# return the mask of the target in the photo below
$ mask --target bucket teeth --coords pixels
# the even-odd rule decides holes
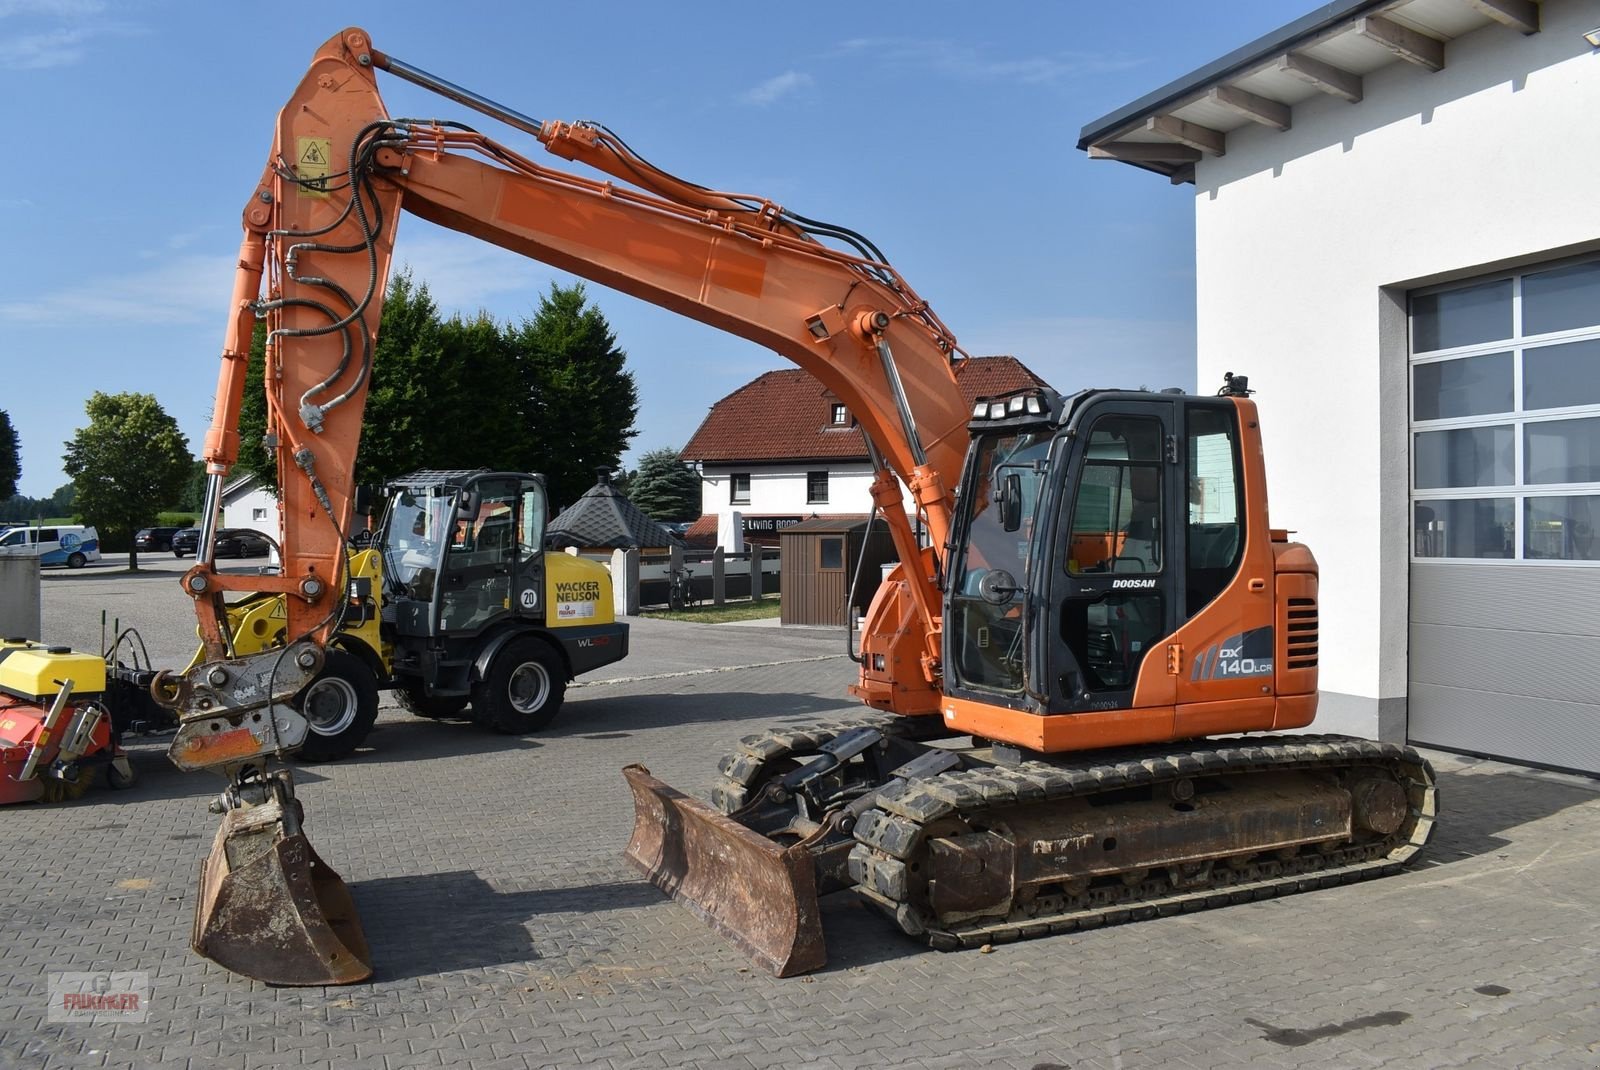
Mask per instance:
[[[288,824],[280,802],[270,801],[260,805],[228,810],[201,870],[192,946],[196,952],[233,972],[274,985],[313,986],[359,982],[371,976],[370,954],[350,892],[339,875],[322,861],[299,828],[298,815]]]
[[[630,765],[623,770],[635,800],[635,827],[625,855],[656,886],[682,902],[776,977],[794,976],[817,969],[827,961],[817,896],[815,864],[804,843],[785,847],[654,778],[644,766]]]

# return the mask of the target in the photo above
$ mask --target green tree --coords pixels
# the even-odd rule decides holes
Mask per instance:
[[[20,493],[0,502],[0,522],[30,521],[45,518],[71,517],[74,497],[73,487],[70,483],[59,488],[49,497],[35,498]]]
[[[206,483],[206,466],[203,460],[195,459],[189,477],[176,504],[176,510],[183,512],[191,512],[198,515],[203,511]]]
[[[72,515],[76,501],[76,486],[72,483],[67,483],[56,489],[47,501],[49,506],[48,515],[60,517]]]
[[[17,492],[16,486],[21,474],[20,445],[17,433],[12,425],[7,410],[0,410],[0,501],[5,501],[15,496]]]
[[[414,283],[409,274],[399,274],[392,280],[385,306],[357,467],[358,482],[379,483],[421,468],[504,468],[507,443],[518,438],[514,365],[503,332],[486,313],[442,320],[425,283]]]
[[[668,447],[645,452],[640,458],[637,470],[629,475],[625,492],[628,498],[653,519],[662,522],[681,522],[697,519],[701,511],[701,480],[692,467],[681,460],[679,452]]]
[[[381,483],[420,468],[486,468],[540,472],[547,476],[553,504],[571,502],[592,484],[597,466],[616,468],[634,430],[638,396],[622,350],[600,310],[588,305],[582,286],[552,287],[533,317],[516,326],[496,324],[486,313],[444,320],[426,284],[401,271],[391,278],[385,298],[356,466],[358,483]],[[259,446],[267,424],[262,385],[265,333],[259,329],[253,343],[241,416],[241,465],[268,486],[276,487],[276,470]]]
[[[111,395],[96,391],[85,404],[90,425],[80,429],[66,445],[63,469],[73,478],[76,491],[75,506],[87,523],[95,524],[109,541],[129,538],[136,529],[153,521],[160,510],[177,500],[192,472],[193,462],[188,443],[174,419],[163,410],[153,395],[133,393]],[[138,570],[136,551],[130,549],[130,571]]]
[[[553,507],[559,507],[575,500],[594,483],[594,470],[599,467],[617,468],[630,439],[638,433],[633,424],[639,407],[633,375],[625,369],[626,357],[599,308],[589,305],[582,283],[567,286],[553,284],[534,315],[506,335],[518,373],[517,417],[523,433],[506,444],[505,467],[544,473]]]
[[[357,462],[357,480],[363,482],[380,482],[428,465],[424,462],[432,435],[436,432],[430,388],[443,386],[434,381],[445,360],[440,348],[440,323],[438,309],[425,283],[414,283],[409,273],[401,272],[391,278],[385,300]]]
[[[235,469],[251,474],[264,486],[275,491],[278,485],[275,459],[265,449],[263,443],[267,427],[267,413],[264,384],[266,327],[264,321],[257,321],[253,332],[239,417],[240,447]],[[193,508],[199,510],[204,508],[204,479],[202,466],[201,502]]]

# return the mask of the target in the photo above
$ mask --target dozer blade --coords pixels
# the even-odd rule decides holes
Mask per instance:
[[[338,874],[320,859],[301,830],[298,803],[289,802],[289,815],[277,800],[227,811],[208,856],[202,863],[192,946],[197,953],[238,974],[275,985],[314,986],[359,982],[371,976],[370,954],[350,892]]]
[[[815,970],[827,961],[817,896],[815,864],[803,843],[786,848],[658,780],[642,765],[630,765],[623,770],[635,800],[635,827],[625,854],[654,885],[681,901],[775,976],[787,977]]]

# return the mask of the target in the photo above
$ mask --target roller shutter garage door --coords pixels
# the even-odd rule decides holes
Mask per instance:
[[[1410,298],[1412,537],[1408,734],[1415,743],[1600,775],[1600,470],[1600,259],[1565,262],[1414,293]]]

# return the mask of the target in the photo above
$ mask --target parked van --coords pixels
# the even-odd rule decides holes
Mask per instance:
[[[39,558],[41,566],[63,565],[70,568],[80,568],[92,561],[101,561],[97,530],[93,526],[75,525],[57,525],[46,527],[11,527],[0,531],[0,556],[30,556]]]

